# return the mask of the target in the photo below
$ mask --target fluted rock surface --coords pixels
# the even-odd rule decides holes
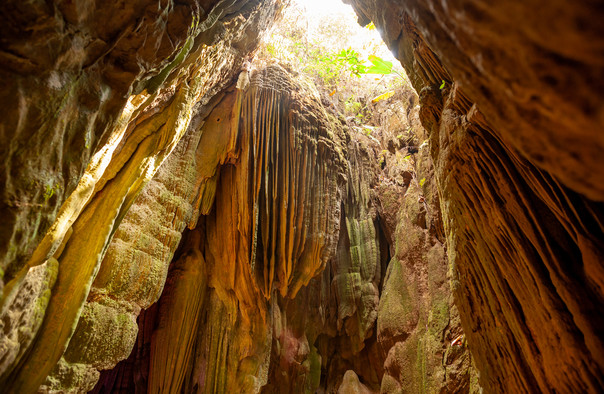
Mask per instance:
[[[599,311],[603,308],[604,252],[602,175],[604,170],[601,123],[604,101],[601,79],[603,73],[601,7],[594,3],[516,1],[489,5],[473,1],[436,2],[424,1],[398,2],[351,0],[358,14],[382,29],[384,39],[402,61],[421,97],[421,120],[430,134],[431,155],[434,161],[456,299],[469,344],[481,374],[482,386],[489,392],[601,392],[604,386],[603,320]]]
[[[147,370],[149,392],[163,392],[183,389],[187,392],[256,392],[267,383],[274,317],[273,306],[276,298],[294,298],[300,289],[322,270],[335,251],[339,226],[341,193],[345,178],[340,136],[336,135],[328,117],[312,91],[293,82],[289,74],[278,66],[241,73],[236,89],[227,94],[208,117],[202,128],[202,138],[198,152],[207,159],[209,172],[197,171],[198,178],[214,178],[215,185],[210,189],[210,209],[202,210],[196,228],[187,235],[183,248],[172,265],[168,282],[159,304],[159,312],[150,345],[150,360],[148,365],[135,364],[135,368]],[[101,387],[114,387],[114,379],[101,381]],[[201,280],[192,280],[186,270],[199,273]]]
[[[131,357],[103,376],[95,392],[165,391],[175,389],[191,392],[241,391],[246,392],[345,392],[350,385],[362,390],[394,392],[403,388],[471,392],[469,358],[450,291],[434,182],[423,185],[427,193],[422,192],[417,176],[432,177],[431,160],[425,148],[419,154],[407,153],[415,149],[400,142],[386,158],[382,172],[378,157],[381,145],[391,145],[403,125],[394,122],[382,132],[381,141],[359,134],[352,137],[341,123],[325,112],[311,88],[294,83],[292,75],[276,65],[240,74],[236,89],[228,93],[205,120],[199,151],[206,157],[217,157],[207,176],[216,173],[216,187],[209,192],[216,204],[201,215],[194,230],[187,233],[170,269],[169,279],[158,305],[139,317],[139,338]],[[402,105],[386,119],[406,119],[411,112],[413,127],[420,129],[416,108]],[[201,276],[197,283],[183,279],[183,266],[196,265]],[[407,140],[425,139],[408,132]]]
[[[184,226],[200,203],[186,185],[198,179],[189,173],[171,174],[152,183],[133,210],[129,210],[141,191],[184,136],[200,131],[191,119],[206,116],[208,107],[256,45],[259,33],[275,18],[275,2],[220,2],[213,4],[161,2],[105,5],[82,3],[57,4],[38,2],[32,5],[10,2],[1,5],[1,13],[8,22],[2,26],[2,63],[3,103],[11,115],[2,119],[2,200],[2,263],[5,286],[0,310],[2,326],[0,383],[6,392],[34,392],[47,379],[42,390],[89,390],[98,376],[97,369],[109,367],[128,355],[136,337],[135,316],[159,297],[170,261]],[[189,160],[181,169],[189,169],[191,149],[182,147],[180,159]],[[186,140],[194,145],[199,133]],[[179,163],[171,163],[171,170],[179,170]],[[171,211],[161,216],[159,206]]]

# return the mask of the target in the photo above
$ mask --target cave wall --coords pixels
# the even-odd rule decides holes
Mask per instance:
[[[315,94],[296,83],[279,65],[242,73],[237,83],[206,118],[197,154],[203,159],[214,186],[208,190],[210,202],[184,240],[171,265],[166,287],[158,304],[156,317],[147,319],[148,311],[138,323],[148,325],[153,334],[141,326],[137,349],[149,349],[149,357],[142,362],[132,357],[102,378],[96,390],[102,392],[128,390],[136,386],[128,372],[134,369],[139,376],[147,376],[142,392],[258,392],[268,381],[278,300],[296,298],[296,293],[323,269],[335,251],[340,223],[340,201],[345,179],[341,143]]]
[[[252,52],[262,31],[274,20],[278,6],[276,2],[144,3],[103,8],[81,4],[40,4],[25,11],[19,4],[5,3],[0,11],[11,22],[4,27],[1,81],[18,100],[7,100],[3,131],[18,124],[14,134],[2,133],[5,158],[1,180],[5,185],[1,209],[11,219],[2,223],[2,300],[0,306],[0,383],[7,392],[218,392],[346,391],[353,387],[374,391],[413,381],[414,387],[468,387],[468,351],[449,344],[461,332],[448,292],[444,251],[433,253],[435,226],[428,231],[417,184],[401,212],[409,211],[415,222],[395,233],[396,220],[385,230],[381,217],[395,212],[398,201],[383,205],[374,189],[380,182],[376,138],[356,141],[336,115],[327,113],[312,85],[294,82],[296,75],[275,66],[253,70],[246,56]],[[390,305],[402,301],[413,309],[404,333],[392,333],[387,321],[397,324]],[[420,227],[418,253],[390,258],[416,226]],[[422,266],[422,277],[401,295],[398,283],[408,278],[401,265]],[[428,278],[426,260],[439,267],[439,274]],[[409,182],[405,181],[389,192],[405,194]],[[121,16],[105,25],[98,21],[113,14]],[[394,293],[383,302],[383,288]]]
[[[603,264],[604,259],[602,171],[602,88],[602,6],[594,2],[572,3],[563,1],[545,4],[530,1],[493,4],[465,1],[441,3],[429,1],[391,2],[350,0],[363,21],[373,21],[408,72],[421,98],[421,119],[429,134],[448,248],[448,258],[453,270],[455,298],[484,389],[490,392],[600,392],[603,386],[604,350],[602,346]]]
[[[416,148],[428,135],[416,135],[411,129],[421,130],[414,93],[409,90],[391,100],[410,102],[384,117],[393,121],[377,138],[358,134],[352,137],[344,119],[328,114],[310,85],[293,81],[301,77],[276,66],[253,63],[250,70],[241,73],[235,89],[226,94],[204,121],[199,157],[218,156],[229,159],[203,161],[216,168],[215,206],[201,213],[194,230],[186,233],[171,265],[166,286],[158,304],[139,316],[138,342],[128,360],[103,373],[94,392],[171,391],[198,392],[348,392],[359,389],[365,392],[438,391],[476,392],[478,385],[472,386],[470,359],[451,294],[435,182],[424,182],[434,176],[426,142],[419,154]],[[396,144],[386,158],[382,146]],[[397,137],[403,127],[409,131]]]
[[[312,88],[296,82],[278,65],[254,71],[247,60],[261,33],[274,19],[279,5],[274,2],[140,2],[104,5],[79,2],[4,2],[0,7],[0,76],[4,117],[0,121],[1,184],[0,265],[0,384],[6,392],[89,391],[105,370],[95,392],[222,391],[459,392],[476,391],[466,337],[486,392],[600,392],[604,384],[603,318],[604,252],[602,101],[603,48],[600,4],[510,2],[489,6],[475,1],[435,2],[351,1],[362,20],[373,21],[405,67],[420,98],[419,117],[427,133],[413,119],[413,150],[393,134],[352,139],[343,122],[326,113]]]
[[[259,34],[275,19],[276,2],[158,3],[91,5],[85,2],[64,4],[4,2],[1,10],[5,22],[2,33],[2,66],[3,102],[9,116],[2,119],[2,211],[7,220],[2,223],[3,295],[0,312],[2,361],[0,383],[6,392],[35,392],[41,384],[47,390],[87,390],[98,377],[97,369],[109,367],[128,355],[136,337],[135,315],[160,297],[170,259],[178,243],[179,233],[202,201],[186,191],[187,183],[195,180],[190,170],[155,181],[131,211],[132,203],[186,134],[190,145],[199,140],[199,122],[215,103],[214,97],[226,86],[258,42]],[[149,212],[170,204],[182,210],[171,217]],[[179,149],[183,160],[192,150],[186,146]],[[191,167],[172,162],[174,169]],[[123,221],[125,231],[117,231]],[[78,342],[69,343],[74,334]]]

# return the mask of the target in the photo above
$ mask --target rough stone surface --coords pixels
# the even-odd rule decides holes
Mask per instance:
[[[603,307],[604,249],[602,219],[603,134],[599,132],[604,105],[603,90],[599,85],[603,69],[601,7],[592,1],[579,5],[562,1],[545,4],[527,1],[490,5],[472,1],[441,2],[413,1],[403,3],[351,1],[358,14],[381,28],[386,42],[395,50],[420,94],[422,122],[430,134],[430,151],[434,163],[456,302],[483,385],[488,392],[602,391],[604,372],[603,321],[599,312]]]
[[[473,0],[437,1],[350,0],[363,21],[373,21],[405,67],[420,98],[404,93],[393,96],[375,136],[356,135],[323,108],[312,87],[279,66],[250,64],[246,58],[280,6],[272,1],[137,1],[127,3],[8,1],[0,4],[0,78],[2,113],[0,124],[0,291],[0,386],[5,393],[58,392],[461,392],[481,391],[468,349],[480,374],[480,385],[486,392],[601,392],[604,388],[604,264],[604,136],[599,131],[604,120],[604,10],[598,2],[538,4],[532,0],[487,4]]]
[[[226,96],[208,117],[202,128],[203,136],[199,146],[204,158],[212,158],[204,166],[208,178],[216,176],[215,185],[208,192],[216,198],[212,209],[201,209],[196,229],[187,233],[182,248],[171,267],[168,282],[159,303],[159,310],[150,344],[150,361],[147,366],[134,363],[134,367],[146,369],[148,391],[159,392],[182,389],[186,392],[257,392],[267,384],[272,338],[274,300],[292,297],[321,271],[335,251],[339,224],[344,162],[338,137],[334,134],[326,114],[312,91],[295,83],[287,72],[276,65],[240,75],[237,89]],[[187,265],[198,266],[207,279],[201,281],[184,279]],[[118,366],[124,372],[101,380],[99,390],[126,379],[124,367]],[[206,135],[210,144],[203,144]]]
[[[52,288],[56,279],[58,268],[58,263],[56,259],[50,259],[43,264],[31,268],[29,274],[18,286],[5,288],[0,311],[0,328],[2,335],[0,339],[0,369],[4,371],[10,371],[18,365],[27,348],[34,339],[36,333],[42,323]]]
[[[131,95],[139,93],[169,67],[193,32],[189,29],[195,16],[206,14],[195,1],[175,4],[171,1],[159,3],[151,1],[122,2],[111,5],[81,1],[52,3],[37,1],[27,4],[17,1],[7,1],[2,4],[0,13],[5,22],[1,28],[0,75],[4,113],[0,128],[0,152],[3,158],[0,179],[2,194],[0,209],[4,218],[0,232],[0,265],[6,281],[11,280],[30,258],[34,249],[54,222],[65,200],[76,188],[86,169],[110,139],[121,120],[120,116]]]
[[[460,0],[444,3],[431,0],[417,0],[395,3],[384,0],[369,1],[349,0],[364,21],[373,21],[381,30],[384,39],[422,86],[440,86],[442,79],[449,83],[455,80],[472,103],[476,103],[499,138],[535,165],[551,174],[567,186],[595,201],[604,201],[604,165],[600,157],[604,148],[604,136],[599,132],[604,114],[603,64],[604,60],[603,26],[600,22],[604,11],[598,2],[590,1],[579,4],[562,0],[546,4],[530,1],[516,1],[497,4],[488,4],[473,0]],[[418,34],[424,43],[411,46]]]
[[[169,387],[191,392],[239,391],[246,392],[348,392],[376,392],[390,384],[434,391],[446,389],[469,392],[469,356],[463,341],[451,346],[454,337],[462,337],[459,320],[451,303],[444,250],[435,233],[443,234],[435,201],[430,203],[434,210],[428,217],[420,201],[418,179],[411,190],[409,184],[416,171],[416,160],[426,167],[425,176],[431,176],[430,158],[425,148],[422,155],[408,154],[406,145],[388,156],[382,173],[378,158],[380,141],[360,134],[352,139],[339,122],[325,112],[312,90],[294,83],[290,74],[276,65],[240,74],[236,92],[227,94],[208,117],[202,129],[204,138],[223,140],[203,150],[220,167],[215,192],[215,206],[199,219],[196,229],[186,235],[170,272],[168,282],[159,303],[159,313],[149,327],[145,312],[134,354],[111,372],[104,373],[96,392],[137,390],[164,391]],[[193,297],[196,290],[181,291],[181,265],[192,257],[204,268],[208,287],[204,296]],[[394,288],[408,286],[397,259],[388,265],[390,253],[398,248],[406,264],[421,272],[410,286],[424,286],[404,294]],[[412,339],[394,333],[406,317],[398,312],[397,305],[416,311],[408,326]],[[277,223],[275,233],[291,239],[284,248],[271,243],[275,236],[262,234]],[[394,124],[380,136],[385,147],[399,130]],[[387,118],[406,118],[407,108],[400,105],[398,114],[390,113]],[[202,304],[201,317],[189,320],[189,311]],[[286,208],[275,209],[289,193],[296,191]],[[399,167],[405,167],[410,176],[395,179]],[[420,128],[416,107],[412,108],[413,126]],[[406,239],[415,232],[418,245],[408,246]],[[318,245],[324,249],[313,252],[317,257],[307,259],[305,250],[314,250]],[[397,226],[401,215],[408,217],[405,227]],[[291,270],[283,252],[292,254]],[[396,354],[397,346],[406,349],[403,354]],[[149,347],[150,357],[140,357]],[[392,220],[393,228],[380,222]],[[148,326],[154,333],[149,341]],[[434,181],[429,190],[435,195]],[[135,376],[147,377],[140,383]],[[419,138],[410,133],[407,139]]]
[[[354,371],[348,370],[345,374],[342,383],[338,389],[338,394],[343,394],[347,393],[354,394],[369,394],[373,393],[365,385],[360,382],[358,377]]]
[[[193,206],[200,205],[196,194],[176,187],[196,180],[189,155],[196,150],[184,148],[171,165],[178,173],[178,160],[188,160],[180,183],[170,174],[151,184],[133,211],[129,211],[140,193],[185,134],[192,145],[199,141],[199,129],[192,120],[202,116],[257,44],[259,35],[275,16],[275,2],[249,2],[206,4],[192,2],[137,3],[92,9],[89,4],[41,4],[27,8],[10,2],[2,5],[2,15],[12,22],[2,27],[3,67],[0,79],[14,99],[5,105],[13,115],[3,120],[2,149],[6,149],[2,173],[3,192],[2,209],[10,220],[2,222],[3,270],[9,293],[17,297],[3,297],[4,312],[24,308],[45,316],[41,321],[29,312],[31,319],[19,320],[4,328],[10,343],[5,356],[20,365],[3,364],[0,381],[6,392],[34,392],[56,366],[42,389],[70,391],[92,386],[100,368],[108,368],[128,355],[136,337],[135,318],[141,307],[147,307],[160,296],[168,266]],[[55,285],[39,289],[35,298],[28,289],[38,280],[35,268],[55,259],[59,262]],[[37,177],[52,183],[42,197]],[[122,339],[118,345],[109,339],[111,334]],[[17,193],[25,204],[13,204]],[[162,206],[169,211],[164,215],[157,209]],[[67,347],[75,333],[76,343]],[[98,273],[99,280],[89,292]],[[31,177],[33,186],[24,183]],[[32,32],[16,38],[23,31]],[[109,18],[111,23],[98,23]]]

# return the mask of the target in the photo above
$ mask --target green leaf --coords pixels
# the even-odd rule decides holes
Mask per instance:
[[[392,62],[388,61],[385,60],[375,55],[369,55],[368,58],[368,60],[372,63],[377,66],[382,66],[390,68],[392,67]]]
[[[425,178],[422,178],[419,182],[420,187],[424,187],[423,186],[426,180]]]
[[[445,80],[442,80],[442,83],[439,88],[441,91],[445,86]]]
[[[367,74],[380,74],[384,75],[392,73],[392,66],[393,68],[392,62],[386,61],[374,55],[369,55],[368,60],[373,64],[362,73]]]

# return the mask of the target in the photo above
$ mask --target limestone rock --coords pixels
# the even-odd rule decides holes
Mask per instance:
[[[602,8],[594,3],[555,2],[547,5],[527,0],[490,6],[474,1],[438,2],[423,0],[400,3],[352,0],[357,13],[383,30],[384,39],[400,58],[421,97],[421,119],[430,136],[430,148],[439,194],[455,298],[470,348],[475,358],[483,388],[491,392],[602,391],[604,366],[603,323],[601,317],[604,250],[602,220],[603,141],[599,132],[604,96],[597,81],[602,81]]]
[[[462,333],[451,301],[444,250],[437,236],[443,237],[433,181],[423,186],[432,192],[423,193],[414,173],[432,177],[433,170],[427,150],[413,156],[417,169],[401,151],[388,156],[384,172],[396,178],[400,167],[412,177],[380,183],[379,147],[375,138],[353,139],[326,113],[310,89],[294,83],[290,74],[276,65],[252,71],[247,83],[226,94],[206,119],[197,156],[206,158],[197,167],[198,178],[209,179],[216,177],[215,186],[207,190],[211,209],[203,210],[195,229],[185,235],[160,301],[160,313],[149,323],[146,312],[133,356],[110,372],[104,373],[97,390],[111,389],[124,392],[137,386],[153,391],[179,386],[187,392],[210,392],[217,391],[270,392],[341,391],[351,387],[376,392],[390,383],[440,390],[446,387],[468,392],[470,363],[467,349],[453,347],[450,342]],[[207,277],[199,285],[207,284],[206,297],[189,299],[196,287],[182,283],[190,290],[179,292],[181,266],[192,254],[199,255]],[[288,269],[280,246],[271,247],[275,235],[263,235],[266,230],[292,237],[292,269]],[[290,190],[305,192],[281,209],[272,208]],[[200,318],[190,320],[183,309],[185,305],[203,305]],[[304,249],[316,248],[317,238],[323,250],[306,260]],[[395,223],[388,231],[392,240],[390,247],[381,222]],[[395,125],[383,135],[384,142],[399,131]],[[307,150],[308,159],[288,159]],[[402,260],[411,274],[401,274]],[[168,374],[160,365],[175,365]],[[388,266],[390,251],[398,253]],[[411,310],[410,319],[398,309]],[[280,141],[271,151],[271,138]],[[145,376],[138,384],[133,376]],[[419,122],[414,108],[412,121]],[[148,327],[155,333],[149,341]],[[405,355],[414,362],[405,364]],[[422,192],[428,202],[420,202]],[[149,347],[150,358],[143,356]]]
[[[10,371],[15,368],[33,340],[37,331],[41,325],[51,292],[56,279],[58,268],[58,263],[56,259],[52,258],[43,264],[31,268],[22,281],[13,287],[4,289],[5,293],[0,306],[0,331],[3,335],[0,339],[0,371]]]
[[[58,392],[413,392],[478,392],[481,387],[488,392],[601,392],[604,386],[604,265],[604,175],[602,125],[604,109],[604,11],[599,3],[514,1],[488,5],[474,0],[436,1],[349,0],[363,21],[373,21],[405,67],[419,95],[398,91],[380,111],[381,125],[371,137],[356,135],[324,108],[312,85],[279,65],[248,62],[261,33],[273,21],[281,5],[276,1],[137,1],[125,3],[32,1],[26,3],[9,0],[0,4],[0,78],[2,113],[0,121],[0,291],[0,386],[5,393]]]
[[[208,116],[201,129],[202,135],[197,154],[200,161],[195,172],[200,186],[206,185],[207,197],[201,198],[200,217],[194,230],[187,233],[183,246],[171,268],[167,285],[159,302],[159,311],[150,345],[150,364],[136,366],[146,369],[147,391],[158,392],[181,388],[187,392],[257,392],[267,383],[272,346],[275,299],[291,299],[322,270],[335,252],[340,223],[340,206],[344,177],[341,142],[317,97],[309,88],[294,82],[291,75],[277,65],[253,71],[248,85],[227,94]],[[192,255],[198,256],[195,264],[208,278],[197,282],[181,272]],[[308,340],[288,342],[290,356],[303,361],[309,350]],[[102,378],[101,385],[110,384]]]
[[[350,370],[344,374],[343,381],[338,390],[338,393],[365,394],[369,394],[373,392],[368,389],[365,385],[360,382],[357,376],[354,371]]]
[[[43,207],[33,217],[28,209],[18,210],[8,194],[2,200],[10,219],[2,223],[3,242],[7,288],[13,289],[31,282],[32,269],[54,256],[59,262],[57,279],[49,298],[44,318],[33,343],[25,337],[21,347],[29,347],[18,369],[7,365],[0,379],[7,392],[30,392],[37,389],[64,353],[74,332],[82,343],[73,346],[58,372],[79,386],[85,385],[77,375],[80,370],[90,379],[89,366],[106,367],[127,356],[137,330],[131,325],[121,325],[109,316],[123,316],[132,323],[141,306],[147,307],[161,293],[168,263],[178,243],[179,234],[186,219],[179,213],[173,224],[167,214],[159,222],[150,220],[146,235],[160,237],[168,248],[145,246],[145,236],[131,248],[118,241],[110,248],[110,242],[136,198],[186,133],[197,110],[202,110],[228,82],[243,61],[243,56],[255,48],[259,34],[274,17],[276,3],[224,4],[207,4],[205,9],[195,2],[179,4],[141,3],[125,7],[107,24],[96,23],[113,12],[114,8],[79,4],[55,6],[43,4],[25,9],[19,5],[3,4],[3,14],[16,22],[4,29],[3,40],[19,34],[20,28],[32,33],[3,43],[11,47],[1,53],[9,58],[0,78],[15,97],[27,95],[25,100],[13,100],[6,106],[17,105],[8,124],[19,125],[14,139],[1,144],[7,150],[2,179],[6,193],[23,194],[23,200],[36,203],[42,200],[39,184],[29,188],[22,183],[30,173],[45,176],[60,187],[48,187]],[[88,305],[104,305],[112,310],[99,314],[99,324],[77,324],[92,285],[108,249],[119,250],[120,259],[112,252],[105,262],[99,284]],[[129,253],[135,253],[155,273],[134,286],[140,276],[121,260]],[[111,329],[118,329],[125,338],[121,347],[102,341]],[[47,141],[40,161],[21,164],[43,141]],[[20,331],[39,327],[30,321],[17,322],[10,330]],[[61,379],[50,378],[48,389],[69,389]],[[27,298],[8,300],[15,305],[25,302],[41,303],[18,291],[13,293]],[[93,361],[85,354],[97,351],[107,359]],[[140,210],[134,209],[126,225],[136,222]],[[34,89],[49,77],[50,89]],[[176,213],[184,201],[177,201],[168,209]],[[172,232],[166,240],[161,233],[162,226]],[[40,23],[41,29],[26,28],[33,23]],[[141,252],[156,255],[146,261]],[[186,195],[194,204],[196,195]],[[108,294],[118,299],[102,299]],[[29,238],[18,235],[25,230]],[[52,103],[47,110],[41,106]]]

